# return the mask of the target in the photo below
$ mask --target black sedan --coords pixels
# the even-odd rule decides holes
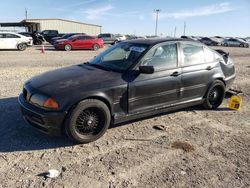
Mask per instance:
[[[50,41],[50,42],[53,46],[55,42],[62,39],[67,39],[75,35],[85,35],[85,33],[69,33],[67,34],[66,34],[61,37],[53,37]]]
[[[138,39],[122,42],[111,47],[86,63],[68,67],[46,73],[33,78],[25,83],[22,94],[18,97],[23,116],[28,123],[43,132],[50,134],[67,133],[67,135],[75,141],[81,143],[85,143],[93,141],[101,137],[106,131],[111,123],[119,123],[189,106],[201,104],[208,109],[216,109],[222,102],[226,91],[232,83],[235,77],[234,63],[223,50],[215,51],[198,42],[181,39],[159,39],[143,40]]]
[[[215,46],[222,45],[220,44],[222,43],[217,40],[211,38],[205,37],[203,38],[201,38],[200,41],[201,42],[207,45],[211,46]]]

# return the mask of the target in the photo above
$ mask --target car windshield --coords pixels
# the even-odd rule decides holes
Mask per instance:
[[[73,35],[67,38],[68,40],[72,40],[78,37],[78,35]]]
[[[150,45],[131,43],[127,42],[123,42],[111,47],[105,51],[100,54],[89,62],[90,65],[109,70],[121,72],[126,70],[146,52]]]
[[[65,39],[66,39],[74,35],[75,34],[66,34],[61,37]]]

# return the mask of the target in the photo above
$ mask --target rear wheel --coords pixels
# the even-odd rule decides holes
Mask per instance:
[[[99,49],[100,48],[98,44],[94,44],[93,47],[94,52],[95,51]]]
[[[39,40],[39,39],[35,41],[34,44],[37,45],[42,45],[42,40]]]
[[[66,52],[67,51],[69,51],[73,48],[72,47],[70,44],[66,44],[64,48]]]
[[[221,104],[224,98],[225,94],[225,86],[223,82],[219,80],[216,80],[210,87],[208,90],[207,95],[206,93],[205,99],[203,105],[206,109],[214,109],[218,108]]]
[[[88,99],[79,103],[69,116],[66,122],[66,131],[69,137],[73,140],[78,143],[86,143],[94,141],[101,137],[106,131],[108,128],[110,124],[111,118],[110,112],[108,107],[101,101],[93,99]]]
[[[18,44],[17,49],[21,51],[22,51],[26,50],[27,46],[25,43],[20,43],[22,44]]]
[[[225,45],[223,46],[228,47],[228,44],[226,43],[223,44]]]

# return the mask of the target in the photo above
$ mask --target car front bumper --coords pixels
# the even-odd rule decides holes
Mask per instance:
[[[65,112],[59,112],[47,111],[43,109],[37,107],[27,102],[24,98],[22,94],[21,94],[18,99],[23,117],[30,125],[36,128],[40,131],[47,134],[52,135],[61,135],[63,132],[63,123],[67,113]]]

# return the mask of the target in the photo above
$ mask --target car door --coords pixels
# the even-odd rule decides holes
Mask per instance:
[[[211,81],[216,68],[219,66],[218,62],[214,60],[214,52],[209,49],[210,48],[205,47],[201,44],[188,42],[181,42],[181,53],[182,57],[181,64],[182,68],[181,83],[181,101],[185,101],[202,98],[204,96]]]
[[[152,74],[140,74],[131,79],[132,80],[128,85],[128,110],[131,114],[155,109],[168,106],[178,102],[180,98],[181,70],[178,66],[178,58],[179,60],[178,51],[178,44],[175,42],[166,42],[168,43],[163,43],[152,48],[144,57],[138,65],[147,66],[153,66],[156,71]]]
[[[75,49],[82,49],[83,47],[83,41],[85,40],[85,36],[79,36],[75,38],[72,40],[72,45],[74,48]]]
[[[83,48],[86,49],[91,49],[92,48],[94,43],[93,42],[93,38],[90,36],[85,36],[85,40],[83,42]]]
[[[8,33],[6,33],[5,36],[4,40],[6,48],[7,49],[16,49],[18,44],[18,40],[20,37],[14,34]]]

